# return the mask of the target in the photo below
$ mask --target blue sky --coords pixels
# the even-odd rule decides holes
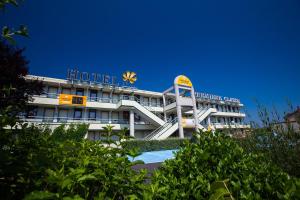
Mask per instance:
[[[138,73],[138,80],[136,86],[143,89],[162,91],[171,85],[176,75],[185,74],[192,80],[196,90],[220,95],[240,98],[248,111],[255,118],[255,105],[252,99],[257,99],[265,105],[270,106],[274,105],[282,111],[286,106],[286,98],[290,99],[295,105],[300,105],[299,79],[300,71],[300,0],[237,0],[233,1],[213,0],[208,1],[190,0],[183,1],[169,0],[160,1],[114,0],[107,1],[93,0],[88,1],[68,0],[62,1],[57,0],[47,1],[25,0],[19,8],[9,7],[2,13],[0,25],[9,25],[16,28],[19,24],[27,24],[30,34],[30,39],[18,38],[17,42],[20,47],[26,47],[26,56],[30,63],[30,73],[37,75],[65,78],[67,69],[76,67],[83,71],[112,74],[120,77],[125,70],[132,70]]]

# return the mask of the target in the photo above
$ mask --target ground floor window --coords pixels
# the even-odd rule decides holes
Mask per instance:
[[[89,110],[89,120],[96,120],[96,110]]]
[[[82,110],[80,109],[75,109],[74,112],[74,120],[78,120],[82,118]]]

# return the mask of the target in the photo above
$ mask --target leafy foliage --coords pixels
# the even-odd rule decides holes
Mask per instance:
[[[167,160],[163,165],[161,169],[155,173],[153,178],[152,187],[155,199],[207,199],[215,193],[212,189],[212,184],[216,181],[228,179],[228,188],[233,197],[240,199],[293,199],[300,198],[300,181],[281,171],[281,169],[267,162],[263,155],[247,153],[235,142],[230,138],[220,133],[213,134],[208,131],[194,138],[194,142],[186,142],[185,147],[178,152],[174,160]]]
[[[139,148],[140,152],[154,151],[159,150],[169,150],[178,149],[183,146],[184,142],[188,140],[187,139],[173,138],[167,138],[169,139],[161,140],[149,140],[151,141],[143,140],[129,140],[125,142],[124,143],[124,148],[128,149]]]
[[[51,136],[55,141],[62,142],[67,140],[80,141],[84,138],[86,134],[88,129],[88,125],[86,124],[71,124],[67,126],[64,124],[61,125],[55,129],[54,130]]]
[[[18,30],[16,30],[12,29],[7,26],[4,26],[2,29],[2,37],[8,41],[12,44],[14,44],[16,43],[14,37],[14,36],[18,35],[20,36],[29,37],[28,30],[26,26],[22,25],[21,25]],[[7,5],[12,5],[16,7],[19,5],[18,1],[16,0],[0,0],[0,9],[3,10],[4,10]]]
[[[41,94],[42,90],[42,83],[39,81],[26,81],[24,77],[28,74],[28,62],[22,54],[23,50],[12,47],[0,41],[0,99],[0,115],[4,116],[0,122],[1,127],[0,128],[7,124],[12,125],[15,123],[16,116],[21,112],[25,111],[28,108],[27,103],[32,100],[32,96],[36,94]]]
[[[127,157],[127,152],[117,146],[112,148],[109,143],[95,142],[85,140],[79,137],[84,136],[87,131],[87,125],[71,126],[69,129],[63,126],[56,128],[51,135],[51,130],[45,127],[30,126],[25,124],[17,129],[1,129],[0,170],[0,192],[3,199],[20,199],[26,196],[26,199],[102,199],[105,197],[114,199],[141,198],[146,190],[144,183],[146,176],[146,171],[144,170],[137,172],[130,168],[141,161],[130,162]],[[118,132],[120,138],[125,138]],[[111,131],[108,135],[114,135]],[[121,141],[116,145],[122,145]]]
[[[249,134],[245,138],[241,138],[237,140],[240,145],[248,152],[257,153],[261,153],[265,154],[266,159],[268,159],[275,164],[291,175],[300,178],[300,161],[299,157],[300,153],[300,133],[289,123],[282,123],[283,118],[273,107],[272,111],[261,105],[258,105],[258,111],[263,127],[255,126],[249,130]],[[295,110],[290,104],[290,111]],[[300,118],[295,120],[299,122]]]

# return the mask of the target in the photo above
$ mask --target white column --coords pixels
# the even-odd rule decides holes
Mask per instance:
[[[134,131],[135,133],[134,126],[134,111],[132,110],[130,110],[130,136],[133,137],[134,137]]]
[[[212,117],[208,116],[208,123],[209,127],[211,124],[211,118]]]
[[[83,121],[87,121],[88,119],[88,112],[86,107],[82,110],[84,111],[83,116]]]
[[[114,102],[112,100],[113,94],[113,90],[111,90],[109,97],[110,100],[109,101],[110,103]],[[111,118],[110,119],[111,121]]]
[[[55,106],[54,117],[53,122],[58,122],[58,106]]]
[[[179,132],[179,136],[180,138],[184,138],[184,135],[182,123],[182,113],[181,109],[180,100],[179,88],[177,84],[174,84],[175,90],[176,99],[177,111],[178,122]]]
[[[109,111],[109,124],[113,123],[112,122],[112,111]]]
[[[198,129],[199,125],[198,122],[197,107],[197,103],[196,101],[194,88],[192,86],[191,90],[191,94],[193,105],[194,120],[195,124],[195,131],[198,132],[199,132],[199,127]]]
[[[164,117],[164,121],[167,122],[167,117],[165,107],[166,107],[166,103],[165,94],[163,94],[163,109]]]

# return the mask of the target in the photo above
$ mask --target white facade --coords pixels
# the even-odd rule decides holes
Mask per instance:
[[[75,83],[67,80],[36,76],[27,76],[26,80],[37,79],[44,82],[44,94],[37,96],[30,103],[33,109],[30,113],[24,114],[23,119],[25,121],[42,124],[47,124],[51,127],[56,127],[63,123],[85,123],[89,124],[89,129],[87,137],[93,140],[99,140],[103,131],[103,126],[112,125],[114,130],[120,130],[125,127],[129,129],[129,134],[137,138],[152,139],[164,139],[168,137],[178,137],[178,122],[174,122],[177,114],[174,110],[176,103],[175,96],[168,96],[164,105],[163,93],[143,90],[125,87],[115,87],[108,85],[96,85],[88,83]],[[213,100],[202,98],[196,98],[197,118],[200,129],[216,129],[233,128],[240,129],[249,128],[249,126],[244,124],[244,119],[246,115],[241,111],[243,104],[236,102],[225,101],[221,99],[217,100]],[[60,94],[67,94],[81,96],[85,96],[87,101],[85,106],[64,105],[60,103],[59,98]],[[187,126],[184,132],[184,137],[190,137],[190,133],[193,129]],[[190,116],[193,110],[183,110],[183,116]]]

